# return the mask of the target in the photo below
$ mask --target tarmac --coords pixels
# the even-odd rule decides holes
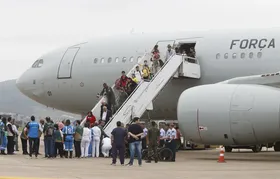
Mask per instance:
[[[21,155],[21,152],[15,155],[9,156],[0,155],[0,179],[86,179],[107,179],[111,178],[118,179],[148,179],[152,178],[167,179],[182,179],[186,178],[191,179],[218,179],[222,178],[233,179],[239,178],[254,179],[262,178],[279,179],[280,171],[280,153],[272,150],[266,151],[266,149],[259,153],[254,153],[250,150],[241,149],[239,153],[237,149],[230,153],[225,153],[225,157],[226,163],[218,163],[219,153],[219,149],[213,149],[209,150],[185,151],[179,151],[177,154],[176,162],[143,163],[142,167],[138,167],[137,160],[134,161],[134,166],[121,166],[118,162],[117,166],[111,166],[111,159],[109,158],[66,159],[45,159],[42,154],[36,159]],[[127,158],[125,162],[129,162]]]

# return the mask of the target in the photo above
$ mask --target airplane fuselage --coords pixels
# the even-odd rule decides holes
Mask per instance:
[[[24,94],[40,103],[50,107],[78,114],[85,114],[96,104],[98,100],[96,96],[102,89],[102,84],[105,82],[111,85],[119,78],[123,70],[127,72],[137,63],[137,59],[143,56],[145,52],[151,51],[154,45],[158,43],[160,48],[161,54],[165,54],[167,44],[177,43],[181,41],[195,43],[196,57],[198,59],[201,69],[201,79],[180,78],[172,80],[159,95],[154,102],[154,110],[149,114],[151,118],[174,119],[178,118],[176,112],[178,99],[181,93],[186,89],[198,85],[215,83],[236,77],[279,71],[280,63],[279,57],[280,49],[277,43],[280,39],[280,29],[265,29],[263,30],[214,31],[204,32],[185,32],[147,35],[145,34],[133,34],[94,39],[84,43],[59,49],[44,55],[38,59],[43,59],[42,65],[37,68],[31,68],[26,71],[17,82],[18,87]],[[74,48],[78,49],[74,59],[69,61],[68,66],[60,62],[68,48]]]

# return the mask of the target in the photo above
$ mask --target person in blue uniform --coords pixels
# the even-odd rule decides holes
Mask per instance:
[[[35,117],[33,116],[31,116],[31,122],[27,125],[28,131],[29,148],[29,155],[32,159],[32,154],[34,150],[35,152],[35,156],[37,159],[38,154],[38,150],[39,134],[39,127],[40,129],[39,123],[35,121]]]
[[[73,145],[74,135],[75,131],[73,126],[70,125],[70,120],[66,120],[66,124],[62,130],[64,137],[64,146],[65,154],[65,158],[68,158],[69,151],[70,153],[70,158],[74,157],[73,156]]]
[[[2,155],[6,155],[5,150],[7,146],[7,142],[6,127],[6,118],[4,118],[1,120],[0,121],[0,148],[1,152],[0,154]],[[1,117],[0,118],[1,119]]]
[[[174,124],[170,124],[169,127],[168,132],[167,130],[168,144],[168,148],[172,151],[173,155],[172,157],[172,161],[175,162],[176,154],[176,129],[174,128]]]

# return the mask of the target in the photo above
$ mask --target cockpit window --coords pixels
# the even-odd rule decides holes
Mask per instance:
[[[39,60],[37,60],[33,63],[32,68],[35,68]]]
[[[36,60],[32,66],[32,68],[40,68],[43,64],[43,59],[39,59],[41,60]]]

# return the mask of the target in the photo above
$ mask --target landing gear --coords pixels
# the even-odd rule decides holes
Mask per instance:
[[[252,148],[252,151],[256,153],[259,152],[261,152],[262,148],[262,147],[261,143],[260,145],[257,145]]]
[[[275,142],[274,146],[274,150],[275,152],[279,152],[280,150],[280,142]]]
[[[232,152],[232,147],[228,146],[225,146],[225,152]]]

